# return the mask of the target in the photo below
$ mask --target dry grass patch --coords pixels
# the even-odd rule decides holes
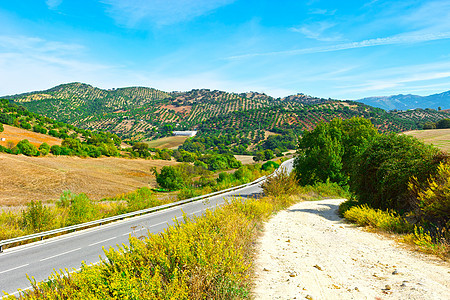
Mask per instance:
[[[24,139],[28,139],[30,143],[38,147],[45,142],[51,146],[56,145],[61,145],[62,140],[58,138],[47,135],[34,132],[20,128],[15,127],[4,124],[4,131],[0,133],[0,139],[5,137],[5,141],[0,141],[0,145],[7,147],[8,142],[13,142],[15,146],[19,141]]]
[[[433,129],[429,130],[415,130],[402,133],[404,134],[413,136],[426,143],[435,145],[437,147],[447,152],[450,152],[450,129]]]
[[[172,136],[170,137],[166,137],[146,142],[149,146],[149,147],[154,148],[162,149],[164,148],[173,149],[177,148],[185,142],[189,137],[185,136]]]
[[[173,161],[114,158],[110,157],[100,158],[90,158],[68,157],[63,156],[33,157],[0,153],[0,206],[23,205],[33,200],[53,200],[58,199],[61,193],[67,189],[75,193],[85,193],[92,199],[96,200],[129,192],[148,185],[156,186],[156,180],[151,170],[154,166],[158,169],[164,166],[177,164]]]

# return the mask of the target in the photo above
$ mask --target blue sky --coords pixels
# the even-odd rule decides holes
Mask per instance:
[[[349,99],[403,93],[425,95],[450,90],[450,1],[386,1],[380,0],[348,1],[180,0],[28,0],[16,1],[0,0],[0,95],[5,95],[46,89],[62,83],[77,81],[103,88],[134,86],[146,86],[168,91],[182,91],[198,88],[218,89],[233,92],[257,91],[278,97],[299,93],[328,98]]]

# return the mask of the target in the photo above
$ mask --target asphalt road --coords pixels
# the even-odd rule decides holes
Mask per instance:
[[[65,270],[72,271],[81,267],[83,261],[88,264],[97,263],[104,257],[103,248],[107,249],[124,244],[129,244],[128,239],[131,236],[139,237],[144,236],[149,232],[154,233],[159,233],[172,224],[174,219],[182,220],[183,212],[188,216],[199,216],[208,209],[213,209],[225,203],[227,199],[234,196],[247,197],[253,197],[263,193],[259,183],[237,190],[153,213],[127,219],[89,229],[83,230],[38,242],[5,250],[0,256],[0,290],[13,295],[18,295],[18,289],[25,290],[31,286],[26,274],[38,281],[46,280],[55,270]],[[292,160],[284,162],[283,166],[290,172],[292,168]]]

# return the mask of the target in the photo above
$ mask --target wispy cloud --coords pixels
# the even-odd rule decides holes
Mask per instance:
[[[327,22],[325,21],[321,21],[323,22],[318,22],[298,27],[293,27],[292,26],[291,31],[300,33],[307,37],[308,38],[317,40],[322,41],[326,41],[330,42],[333,41],[337,41],[341,39],[340,35],[329,36],[331,35],[324,35],[327,30],[336,26],[336,23]]]
[[[312,9],[309,11],[309,15],[310,14],[320,15],[331,16],[335,14],[337,10],[336,9],[332,10],[323,9],[315,8],[317,9]]]
[[[46,4],[50,10],[51,8],[52,10],[57,8],[62,2],[62,0],[46,0]]]
[[[236,0],[149,0],[102,0],[101,2],[109,6],[107,12],[119,23],[128,27],[134,27],[141,23],[157,25],[159,26],[173,24],[190,20],[210,12],[220,7],[233,3]]]
[[[337,44],[329,46],[308,48],[292,50],[260,53],[255,53],[239,55],[228,57],[228,59],[242,59],[262,56],[295,55],[299,55],[316,53],[340,51],[344,50],[377,46],[401,44],[408,44],[424,42],[437,40],[450,39],[450,32],[444,32],[440,33],[418,34],[403,34],[389,37],[369,39],[361,41],[355,42]]]

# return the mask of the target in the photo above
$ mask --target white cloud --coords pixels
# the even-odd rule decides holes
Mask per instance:
[[[262,56],[292,55],[299,55],[316,53],[340,51],[344,50],[377,46],[401,44],[408,44],[424,42],[437,40],[450,39],[450,32],[444,32],[440,33],[430,33],[426,34],[420,33],[416,33],[402,34],[390,37],[369,39],[357,42],[344,43],[321,47],[308,48],[293,50],[246,54],[228,57],[228,59],[241,59]]]
[[[325,36],[325,33],[327,30],[336,26],[336,23],[332,23],[324,21],[320,22],[319,22],[302,26],[300,27],[294,27],[290,29],[294,32],[297,32],[302,34],[308,38],[317,40],[322,41],[326,41],[330,42],[333,41],[337,41],[341,39],[341,35],[329,36]]]
[[[62,0],[46,0],[46,3],[49,9],[53,9],[52,10],[57,8],[62,2]]]
[[[120,24],[130,27],[134,27],[142,23],[155,25],[159,26],[173,24],[180,22],[187,21],[208,13],[218,8],[230,4],[236,0],[102,0],[100,1],[108,6],[107,12]]]

